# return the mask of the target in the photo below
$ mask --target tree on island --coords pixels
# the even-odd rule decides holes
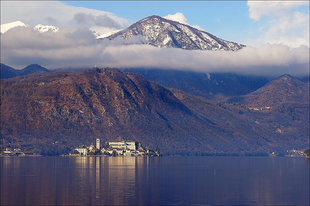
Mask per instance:
[[[310,149],[306,149],[304,152],[304,153],[306,156],[306,157],[310,158]]]
[[[113,157],[118,156],[118,153],[114,150],[113,149],[112,155]]]
[[[96,149],[94,153],[94,155],[102,155],[102,153],[100,149]]]
[[[160,149],[157,145],[155,149],[155,153],[157,156],[161,156],[160,151]]]

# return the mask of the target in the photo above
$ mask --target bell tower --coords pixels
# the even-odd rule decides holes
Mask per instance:
[[[96,149],[100,149],[100,139],[98,137],[96,140]]]

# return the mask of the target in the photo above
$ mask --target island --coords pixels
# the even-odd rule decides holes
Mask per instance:
[[[71,152],[73,153],[69,153],[69,156],[91,156],[95,155],[112,156],[161,156],[160,151],[158,147],[155,149],[148,149],[144,148],[140,142],[133,141],[131,140],[109,141],[105,142],[105,146],[103,148],[101,145],[101,141],[97,137],[96,141],[96,145],[92,144],[89,146],[83,145],[76,148]]]

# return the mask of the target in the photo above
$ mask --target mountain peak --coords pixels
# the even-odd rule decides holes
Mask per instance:
[[[292,86],[293,83],[296,86],[305,85],[303,84],[305,83],[300,80],[288,74],[284,74],[280,76],[271,82],[269,83],[276,84],[289,84],[287,85]]]
[[[204,31],[199,30],[189,25],[184,24],[174,21],[155,15],[145,18],[133,24],[126,29],[111,35],[106,38],[113,40],[118,37],[124,39],[127,44],[132,44],[130,39],[136,36],[142,36],[146,40],[138,43],[148,44],[157,47],[179,48],[187,50],[225,50],[236,51],[244,47],[244,45],[240,45],[236,43],[223,40],[211,34]]]
[[[294,77],[288,74],[284,74],[268,83],[264,86],[253,92],[247,95],[246,96],[246,101],[248,105],[255,106],[262,106],[260,107],[272,106],[279,103],[286,102],[308,102],[309,87],[305,83]]]
[[[149,19],[155,19],[155,18],[159,19],[163,19],[163,18],[157,15],[151,15],[153,16],[149,16],[139,21],[143,21]]]
[[[42,74],[50,72],[50,71],[38,64],[32,64],[25,67],[25,68],[20,71],[21,72],[21,76],[28,75],[28,74],[37,73]]]

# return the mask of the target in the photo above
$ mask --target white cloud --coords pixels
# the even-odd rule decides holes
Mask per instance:
[[[185,24],[189,24],[186,17],[181,13],[179,12],[175,13],[177,14],[171,15],[173,14],[169,14],[166,16],[162,18],[164,18],[174,21],[175,21]]]
[[[298,46],[305,45],[309,47],[309,9],[306,13],[298,11],[298,8],[305,5],[309,7],[309,2],[305,1],[248,1],[247,5],[249,6],[249,14],[250,18],[256,21],[260,21],[262,17],[266,17],[267,22],[264,26],[260,28],[259,32],[261,32],[260,38],[254,39],[249,39],[243,43],[257,47],[267,44],[282,44],[287,45],[292,48],[300,47]]]
[[[266,45],[260,48],[247,47],[242,49],[237,52],[221,51],[201,51],[199,50],[191,51],[173,48],[159,48],[148,45],[124,45],[124,42],[120,39],[114,42],[107,40],[97,40],[87,28],[74,28],[68,27],[60,29],[58,33],[39,33],[29,28],[19,27],[13,29],[2,35],[1,42],[1,59],[3,63],[18,69],[33,63],[37,63],[49,69],[60,68],[88,68],[96,65],[100,67],[135,68],[154,68],[184,70],[206,72],[233,72],[237,73],[270,76],[277,76],[286,73],[293,75],[304,75],[309,73],[309,48],[304,46],[293,49],[283,45]],[[136,39],[136,41],[141,41],[141,39]]]
[[[128,25],[128,20],[121,18],[110,12],[102,11],[80,7],[69,6],[62,2],[58,1],[1,1],[1,24],[7,23],[15,21],[21,21],[33,27],[38,24],[49,25],[53,25],[58,27],[69,26],[84,26],[88,28],[95,26],[99,28],[100,30],[109,32],[122,28],[126,28]]]
[[[169,20],[176,21],[181,23],[184,24],[189,25],[191,24],[189,24],[187,18],[184,16],[185,15],[179,12],[175,13],[177,14],[171,15],[173,14],[167,14],[169,15],[162,17],[165,18]],[[202,30],[203,30],[200,26],[196,25],[191,25],[191,26],[197,29]]]
[[[308,1],[271,1],[266,0],[262,1],[248,1],[247,4],[249,8],[249,14],[250,18],[255,20],[257,21],[263,16],[282,16],[291,12],[291,10],[299,7],[304,5],[306,6],[310,5]]]
[[[163,68],[181,70],[185,70],[205,72],[231,72],[254,75],[271,76],[277,76],[286,73],[294,75],[304,75],[309,73],[309,49],[306,47],[301,47],[291,50],[287,46],[277,45],[267,45],[258,49],[252,47],[248,47],[238,51],[239,52],[219,51],[199,51],[201,50],[192,51],[170,48],[159,49],[148,45],[132,45],[130,46],[119,46],[115,47],[111,46],[106,47],[103,54],[114,57],[105,62],[106,66],[117,67],[133,67],[156,68]]]

